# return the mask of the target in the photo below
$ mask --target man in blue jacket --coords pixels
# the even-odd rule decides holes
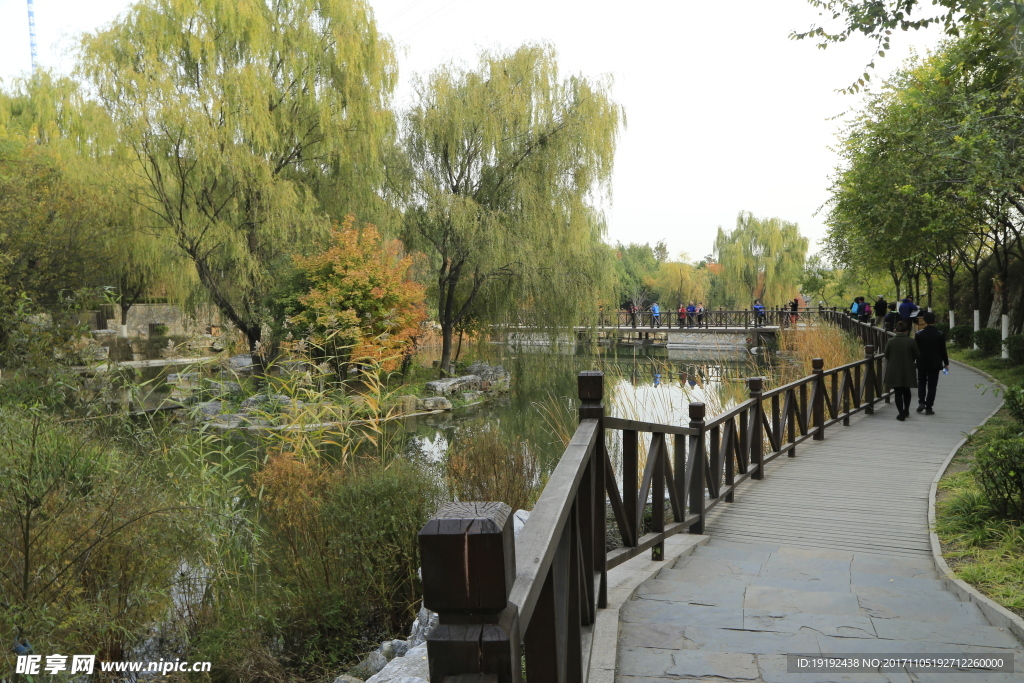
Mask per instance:
[[[653,326],[660,327],[660,307],[656,302],[651,305],[652,322]]]
[[[912,336],[916,333],[917,323],[917,318],[921,309],[914,303],[913,297],[908,296],[900,303],[898,311],[902,320],[908,324]]]

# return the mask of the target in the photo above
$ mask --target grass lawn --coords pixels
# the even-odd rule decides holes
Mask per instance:
[[[1024,616],[1024,530],[1018,523],[1000,519],[991,511],[971,471],[976,453],[997,438],[1017,437],[1024,430],[1024,426],[1015,422],[1004,407],[972,436],[956,455],[939,485],[936,513],[936,530],[947,562],[957,575],[1000,604]],[[953,358],[986,372],[1008,386],[1024,383],[1024,367],[1016,366],[998,358],[985,358],[973,351],[951,351]]]

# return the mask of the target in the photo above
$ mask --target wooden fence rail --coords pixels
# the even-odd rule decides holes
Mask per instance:
[[[865,358],[837,368],[824,369],[822,359],[814,359],[812,375],[767,391],[760,376],[747,379],[749,398],[721,414],[708,418],[703,403],[690,403],[687,426],[656,424],[605,416],[603,372],[579,373],[580,423],[517,539],[513,539],[511,509],[502,502],[449,503],[420,532],[424,605],[439,614],[439,624],[426,639],[431,683],[519,683],[524,672],[530,683],[583,683],[588,678],[595,611],[607,605],[607,570],[650,549],[655,560],[662,559],[665,539],[679,532],[704,533],[707,515],[718,503],[733,503],[738,486],[748,479],[764,479],[766,463],[780,456],[796,457],[798,446],[808,439],[823,440],[828,428],[863,410],[870,414],[879,401],[890,401],[882,381],[882,348],[891,334],[852,319],[842,312],[822,311],[822,317],[865,340]],[[606,521],[611,513],[623,546],[606,551]],[[622,478],[617,478],[608,444],[618,444]]]
[[[751,309],[735,310],[709,309],[701,316],[682,314],[675,310],[662,310],[656,320],[650,310],[639,311],[634,314],[624,310],[606,311],[599,314],[596,324],[600,328],[637,329],[682,329],[703,327],[708,328],[752,328],[760,325],[772,327],[787,327],[798,321],[802,322],[843,316],[844,312],[835,308],[829,309],[823,308],[803,307],[798,310],[796,320],[789,307],[766,307],[760,317]],[[508,317],[499,327],[512,328],[543,329],[550,326],[549,322],[524,310]]]

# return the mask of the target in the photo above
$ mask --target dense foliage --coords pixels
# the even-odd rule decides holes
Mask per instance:
[[[284,301],[290,329],[297,338],[312,346],[312,356],[329,361],[339,373],[348,362],[379,364],[384,370],[391,370],[410,352],[424,316],[424,287],[410,280],[409,273],[413,260],[411,256],[403,256],[399,240],[382,240],[375,226],[356,227],[354,216],[348,216],[343,224],[332,231],[331,247],[318,255],[295,258],[298,276],[292,284],[292,292]]]

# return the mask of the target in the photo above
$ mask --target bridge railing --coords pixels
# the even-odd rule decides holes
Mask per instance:
[[[680,313],[676,310],[663,310],[656,319],[651,311],[645,310],[634,313],[624,310],[599,312],[597,327],[624,329],[659,329],[716,328],[744,329],[758,326],[787,327],[815,320],[842,318],[845,312],[835,309],[803,307],[794,312],[788,307],[766,307],[761,315],[750,309],[736,310],[706,309],[703,315]],[[498,327],[509,328],[542,329],[551,326],[539,316],[527,311],[518,311],[508,316]]]
[[[708,512],[721,503],[733,504],[737,487],[747,479],[764,480],[766,463],[780,456],[796,457],[798,446],[807,439],[824,440],[827,429],[861,411],[872,413],[877,402],[890,400],[882,385],[882,356],[868,343],[863,360],[826,370],[821,359],[814,359],[812,375],[765,392],[763,377],[748,378],[749,398],[719,415],[707,418],[704,403],[690,403],[687,426],[650,423],[606,416],[602,372],[583,372],[579,376],[580,423],[518,537],[514,539],[512,511],[502,502],[449,503],[420,532],[424,605],[439,614],[439,623],[426,640],[431,683],[519,683],[524,673],[531,683],[582,683],[588,679],[595,611],[607,605],[607,570],[650,549],[654,560],[664,559],[664,540],[679,532],[704,533]],[[875,339],[877,332],[839,312],[825,312],[825,318],[864,337]],[[613,518],[622,547],[606,550],[606,519]],[[621,477],[616,474],[609,448],[618,446]]]

